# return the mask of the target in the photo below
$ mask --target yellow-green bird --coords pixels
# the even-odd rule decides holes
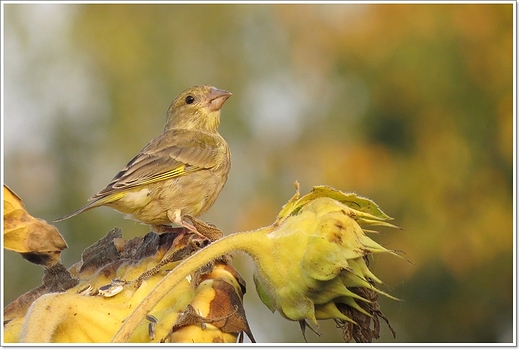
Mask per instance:
[[[214,203],[227,180],[231,162],[228,144],[218,132],[220,121],[220,108],[232,94],[212,86],[202,85],[188,88],[175,98],[167,112],[166,124],[162,134],[148,143],[112,180],[105,188],[89,199],[89,203],[72,213],[57,220],[62,221],[89,209],[105,205],[113,208],[131,218],[152,226],[152,230],[158,233],[165,232],[165,227],[174,224],[194,230],[193,226],[184,221],[182,217],[188,214],[196,218],[207,211]]]

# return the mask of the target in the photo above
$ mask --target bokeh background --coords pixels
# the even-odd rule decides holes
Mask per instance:
[[[294,193],[293,182],[298,179],[305,194],[315,185],[324,184],[373,199],[404,231],[386,230],[375,239],[389,248],[403,250],[405,259],[375,255],[370,267],[387,284],[385,290],[400,298],[401,302],[380,298],[381,307],[398,333],[395,340],[383,324],[379,342],[513,342],[513,4],[341,4],[8,4],[4,5],[4,182],[22,197],[30,213],[50,221],[73,211],[104,186],[148,141],[162,132],[167,107],[178,93],[195,84],[211,84],[234,93],[223,108],[220,130],[232,149],[232,167],[229,180],[215,205],[203,218],[228,233],[257,228],[272,223],[280,208]],[[61,255],[66,267],[79,260],[80,252],[115,226],[122,228],[125,239],[146,233],[148,228],[130,221],[108,208],[98,208],[56,225],[70,246]],[[248,257],[236,255],[235,264],[248,283],[245,305],[251,327],[259,342],[303,342],[298,325],[273,314],[258,300],[251,277],[252,269]],[[41,284],[42,269],[23,260],[18,254],[4,252],[4,303]],[[341,334],[332,321],[321,321],[321,338],[308,331],[309,342],[341,342]]]

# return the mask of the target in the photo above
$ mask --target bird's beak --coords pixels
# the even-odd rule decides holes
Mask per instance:
[[[209,101],[208,104],[208,109],[210,112],[219,110],[227,99],[231,96],[232,96],[232,93],[228,92],[228,91],[216,88],[211,88],[211,89],[207,97]]]

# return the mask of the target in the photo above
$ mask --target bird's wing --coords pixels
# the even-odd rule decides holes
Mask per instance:
[[[107,187],[92,197],[92,200],[131,188],[177,177],[201,169],[214,167],[217,162],[217,153],[219,145],[219,136],[191,130],[169,130],[150,142],[114,177]]]

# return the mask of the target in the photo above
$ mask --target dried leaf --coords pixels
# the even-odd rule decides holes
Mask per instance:
[[[61,251],[67,247],[67,245],[55,226],[49,224],[44,220],[32,217],[25,208],[21,200],[14,192],[4,185],[4,248],[20,253],[26,259],[33,263],[47,266],[51,266],[55,264],[59,261]]]

